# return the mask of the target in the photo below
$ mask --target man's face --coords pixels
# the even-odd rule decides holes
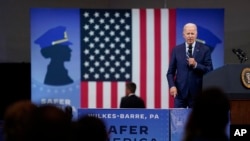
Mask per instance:
[[[191,25],[186,25],[188,26],[184,27],[183,34],[183,36],[185,40],[188,44],[192,44],[194,41],[195,43],[195,41],[197,37],[197,30],[195,26]]]

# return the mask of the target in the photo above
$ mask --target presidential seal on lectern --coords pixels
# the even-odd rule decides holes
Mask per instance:
[[[250,68],[244,68],[242,71],[241,76],[241,80],[243,84],[246,88],[250,88]]]

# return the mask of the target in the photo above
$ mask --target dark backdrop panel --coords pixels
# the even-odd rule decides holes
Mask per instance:
[[[30,75],[31,71],[30,67],[30,63],[0,63],[0,78],[1,84],[0,82],[1,87],[0,100],[0,120],[4,119],[3,118],[4,113],[7,107],[11,104],[17,101],[26,99],[30,100],[31,96],[31,82]]]

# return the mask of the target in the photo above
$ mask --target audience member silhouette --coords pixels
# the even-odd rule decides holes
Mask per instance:
[[[184,136],[183,141],[229,141],[229,138],[226,131],[228,123],[229,123],[229,116],[230,104],[229,100],[227,96],[220,88],[215,87],[211,87],[204,90],[203,90],[202,94],[198,95],[194,101],[194,105],[190,114],[184,131]]]
[[[84,115],[78,119],[76,123],[74,123],[74,126],[72,131],[73,135],[72,136],[74,141],[106,141],[110,138],[109,137],[105,122],[99,118],[97,117],[85,115]]]
[[[31,132],[33,114],[37,107],[37,106],[30,101],[28,100],[21,100],[11,104],[9,107],[8,106],[4,115],[3,130],[4,141],[27,141],[29,136],[30,136],[30,130]]]
[[[123,108],[144,108],[146,107],[144,102],[142,98],[141,98],[135,94],[136,88],[136,84],[133,82],[128,82],[126,85],[126,87],[125,96],[121,98],[120,106],[118,107]]]
[[[33,121],[33,126],[32,131],[30,137],[31,135],[30,141],[69,141],[70,139],[71,120],[68,117],[64,110],[54,105],[43,105],[39,107],[38,107],[34,114]]]

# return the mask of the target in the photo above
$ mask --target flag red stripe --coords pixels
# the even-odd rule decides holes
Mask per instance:
[[[176,10],[174,9],[169,9],[169,58],[171,55],[172,50],[176,44]],[[169,108],[173,108],[174,106],[174,98],[170,96],[169,97]]]
[[[146,83],[147,77],[146,72],[147,74],[147,51],[146,47],[147,47],[146,43],[147,39],[146,41],[147,34],[146,29],[146,11],[145,9],[141,9],[140,12],[140,95],[145,102],[147,101],[147,96],[146,98],[147,93],[146,89],[147,87]]]
[[[118,93],[117,82],[112,82],[111,85],[111,98],[110,96],[111,100],[111,108],[117,108],[118,106],[117,99],[118,101]]]
[[[87,108],[88,106],[88,82],[81,82],[81,94],[80,98],[81,100],[80,105],[81,103],[81,108]]]
[[[154,65],[155,71],[154,75],[155,73],[154,87],[155,85],[154,94],[155,100],[154,105],[155,103],[155,108],[161,108],[161,13],[160,9],[155,9],[154,13],[154,17],[155,21],[154,22],[155,30],[154,35],[155,41],[155,45],[154,50],[155,48],[155,53],[154,57],[155,57],[154,61],[155,67]]]
[[[97,100],[96,107],[99,108],[103,108],[103,82],[96,82],[96,102]]]

